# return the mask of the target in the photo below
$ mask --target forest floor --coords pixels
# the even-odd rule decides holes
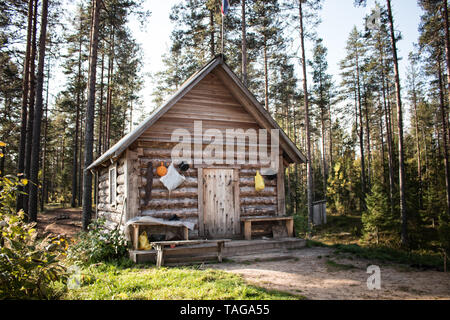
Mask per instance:
[[[69,238],[73,238],[76,234],[80,232],[82,224],[81,221],[81,214],[82,212],[80,208],[54,208],[50,207],[42,213],[38,214],[38,220],[37,227],[38,235],[41,237],[49,235],[55,236],[62,235]]]
[[[410,263],[398,263],[394,261],[379,260],[376,256],[371,255],[367,258],[350,251],[331,247],[313,247],[289,251],[288,255],[281,259],[274,258],[263,261],[260,255],[241,257],[229,260],[221,264],[208,264],[201,267],[207,269],[218,269],[238,275],[251,285],[310,299],[344,299],[357,300],[364,299],[399,300],[422,299],[450,299],[450,272],[446,273],[428,269],[412,267]],[[50,208],[45,212],[39,215],[37,228],[40,235],[63,235],[72,238],[81,230],[81,210],[77,208]],[[347,232],[349,223],[348,218],[342,221],[335,219],[332,231],[325,229],[320,232],[315,240],[331,245],[338,243],[354,245],[357,237],[354,231]],[[369,265],[376,265],[380,267],[381,275],[381,290],[368,290],[367,285],[367,280],[370,275],[366,272]],[[147,266],[141,269],[132,272],[149,272]],[[180,268],[168,268],[176,272]],[[360,220],[355,218],[355,226]]]
[[[342,253],[335,249],[327,247],[311,247],[289,252],[290,259],[279,261],[259,261],[258,256],[251,257],[246,261],[231,261],[227,263],[214,265],[215,268],[240,275],[250,284],[261,287],[293,294],[299,294],[313,300],[408,300],[423,299],[428,300],[443,299],[450,300],[450,273],[414,268],[403,264],[389,263],[358,258],[351,254]],[[366,272],[369,265],[376,265],[380,267],[381,283],[381,290],[369,290],[367,286],[367,280],[370,275]]]

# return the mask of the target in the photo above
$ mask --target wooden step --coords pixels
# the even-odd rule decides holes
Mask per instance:
[[[223,250],[223,257],[232,259],[235,256],[250,255],[256,253],[266,253],[272,251],[284,251],[303,248],[306,244],[306,240],[294,238],[285,238],[283,239],[255,240],[239,240],[227,242]],[[200,244],[196,245],[179,246],[174,248],[169,248],[165,249],[164,256],[165,263],[181,263],[206,262],[217,259],[217,246],[214,244]],[[130,250],[130,257],[135,263],[156,262],[156,250],[150,250],[146,251],[140,250]]]

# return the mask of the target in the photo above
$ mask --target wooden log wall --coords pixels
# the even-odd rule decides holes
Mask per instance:
[[[109,187],[110,183],[109,178],[109,170],[112,166],[104,167],[99,171],[98,197],[97,212],[97,218],[106,218],[106,227],[113,230],[120,222],[122,216],[122,220],[121,227],[123,227],[125,221],[124,202],[126,192],[125,179],[126,181],[125,166],[125,157],[120,157],[113,165],[117,165],[116,172],[116,204],[109,204]]]
[[[138,151],[139,179],[139,210],[141,216],[148,216],[165,219],[169,219],[175,216],[182,220],[192,222],[198,225],[198,191],[197,170],[191,166],[188,171],[182,172],[178,170],[186,179],[181,186],[171,192],[163,185],[156,171],[163,161],[167,168],[172,162],[171,155],[171,151],[175,144],[173,143],[165,143],[138,141],[137,147]],[[153,173],[152,186],[149,200],[147,202],[146,189],[149,182],[147,180],[149,163],[152,165]],[[194,237],[198,236],[198,227],[195,231],[190,231],[190,237]]]
[[[191,165],[189,170],[184,172],[178,171],[187,178],[184,183],[179,187],[171,192],[168,191],[161,181],[156,171],[162,161],[167,166],[172,162],[171,155],[171,151],[175,144],[173,143],[141,141],[135,145],[138,154],[139,178],[139,207],[140,215],[145,216],[151,216],[156,218],[169,219],[176,215],[179,219],[189,221],[196,224],[196,230],[190,232],[190,237],[196,237],[199,235],[198,194],[198,169]],[[265,179],[265,189],[259,192],[255,191],[255,185],[254,180],[256,173],[262,167],[259,165],[247,165],[240,165],[239,183],[241,216],[272,215],[277,215],[277,180],[271,180]],[[153,176],[150,201],[146,201],[146,194],[148,167],[151,162],[153,169]]]

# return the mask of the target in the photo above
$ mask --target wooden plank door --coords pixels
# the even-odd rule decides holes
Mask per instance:
[[[240,234],[239,181],[238,174],[238,170],[230,169],[203,169],[203,205],[204,231],[206,238],[215,238],[232,237]]]

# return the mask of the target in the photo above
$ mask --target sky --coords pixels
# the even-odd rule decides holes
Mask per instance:
[[[143,29],[136,20],[129,21],[129,25],[137,42],[142,46],[143,66],[142,75],[144,79],[144,86],[141,92],[144,113],[150,113],[154,107],[151,96],[154,84],[150,76],[163,69],[162,56],[170,46],[170,36],[173,26],[169,18],[171,7],[183,0],[145,0],[144,8],[152,13]],[[328,49],[328,57],[329,71],[338,85],[340,81],[339,72],[339,63],[346,55],[345,51],[346,41],[351,30],[355,25],[362,31],[365,17],[375,5],[375,0],[368,0],[366,8],[356,8],[353,4],[354,0],[325,0],[320,15],[322,22],[317,28],[317,33],[319,37],[323,38],[324,44]],[[396,30],[401,32],[403,39],[398,43],[399,57],[403,58],[400,62],[400,73],[401,79],[406,79],[407,58],[418,38],[418,28],[421,12],[416,0],[392,0],[393,11]],[[52,97],[63,88],[64,84],[61,73],[56,71],[57,76],[53,83]],[[312,55],[312,43],[306,42],[308,60]],[[135,122],[140,115],[136,112],[133,117]],[[379,0],[381,4],[385,4],[385,0]]]
[[[142,46],[144,61],[143,71],[145,78],[142,96],[145,112],[153,109],[151,94],[153,84],[148,74],[152,74],[164,68],[160,59],[170,46],[170,34],[173,28],[169,18],[170,8],[181,0],[147,0],[144,8],[151,11],[151,16],[148,21],[145,30],[141,30],[137,22],[131,22],[130,26],[137,40]],[[340,80],[339,73],[339,63],[345,56],[345,47],[348,36],[352,28],[356,25],[359,29],[363,29],[363,18],[375,5],[375,0],[368,0],[366,8],[355,8],[352,0],[325,0],[320,15],[322,21],[317,30],[317,34],[324,40],[324,44],[328,49],[328,56],[329,70],[337,84]],[[418,36],[418,28],[421,12],[416,0],[393,0],[392,4],[396,30],[401,32],[403,39],[398,43],[399,57],[404,58],[400,63],[401,78],[405,79],[408,53],[413,50],[413,43],[417,42]],[[312,44],[307,42],[307,58],[312,56]],[[384,0],[379,2],[384,4]]]

